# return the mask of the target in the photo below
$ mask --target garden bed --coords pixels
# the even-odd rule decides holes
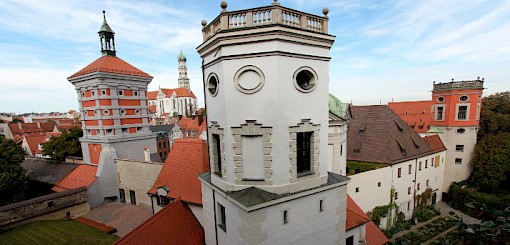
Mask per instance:
[[[409,232],[398,238],[396,240],[394,244],[420,244],[424,242],[457,224],[458,221],[452,218],[448,217],[440,217],[414,231]]]

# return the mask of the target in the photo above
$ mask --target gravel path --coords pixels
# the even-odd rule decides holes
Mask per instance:
[[[442,201],[441,201],[436,204],[436,208],[439,210],[442,215],[446,216],[450,215],[450,212],[456,213],[454,214],[461,219],[464,223],[469,224],[480,224],[481,222],[481,220],[474,218],[465,214],[458,210],[454,209],[451,207],[446,203]]]

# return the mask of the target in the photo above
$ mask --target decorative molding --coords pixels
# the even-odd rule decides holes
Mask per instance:
[[[320,176],[319,169],[319,165],[320,163],[319,158],[320,128],[320,124],[313,124],[310,119],[301,119],[301,123],[299,123],[295,126],[290,126],[289,128],[290,138],[289,143],[290,149],[289,156],[291,165],[290,166],[290,173],[291,177],[290,182],[293,183],[303,180],[319,177]],[[313,132],[311,140],[311,147],[310,158],[312,162],[311,165],[310,175],[302,176],[298,177],[297,170],[297,133],[301,132]]]

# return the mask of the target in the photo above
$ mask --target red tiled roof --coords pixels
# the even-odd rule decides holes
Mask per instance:
[[[149,107],[149,112],[152,113],[156,113],[157,110],[156,105],[152,105],[150,106]]]
[[[169,89],[161,89],[166,95],[170,97],[173,93],[174,92],[176,93],[177,97],[189,97],[196,98],[193,92],[187,90],[186,88],[182,87],[181,88]]]
[[[31,156],[35,156],[36,153],[40,153],[42,151],[40,150],[39,149],[39,144],[46,142],[46,136],[44,135],[25,135],[24,137],[29,147],[32,154],[34,154]]]
[[[432,105],[432,101],[420,101],[398,102],[392,102],[388,103],[388,107],[391,109],[418,133],[425,133],[428,131],[432,121],[432,116],[431,111]]]
[[[373,221],[371,221],[366,224],[366,239],[367,245],[379,245],[388,244],[389,242],[388,238],[384,235],[384,234],[376,225]]]
[[[157,98],[158,91],[149,91],[148,90],[147,95],[148,100],[156,100]]]
[[[446,151],[446,148],[443,143],[438,134],[434,135],[424,137],[424,138],[428,143],[434,152]]]
[[[199,126],[198,122],[199,124],[198,116],[195,116],[195,118],[181,117],[183,118],[179,119],[178,124],[180,128],[183,132],[187,130],[190,131],[196,131],[195,137],[198,137],[205,129],[206,131],[206,119],[204,116],[202,122]]]
[[[59,192],[67,190],[73,189],[84,186],[88,188],[96,179],[96,175],[97,167],[90,165],[80,165],[75,168],[72,172],[57,183],[52,189],[54,191]]]
[[[177,199],[150,218],[128,234],[120,239],[114,244],[173,244],[188,245],[203,244],[205,236],[204,231],[202,227],[190,209],[179,199]]]
[[[33,123],[9,123],[9,128],[12,134],[14,135],[19,134],[17,135],[28,134],[37,134],[41,135],[47,132],[52,132],[54,129],[55,125],[51,122],[41,122],[39,123],[35,122]]]
[[[78,77],[84,75],[97,72],[102,72],[120,74],[129,75],[153,78],[150,75],[142,71],[121,59],[115,56],[106,55],[99,58],[84,68],[69,77],[70,78]]]
[[[347,199],[346,220],[346,227],[345,229],[346,231],[359,226],[366,223],[370,221],[370,219],[361,209],[349,195],[347,195]]]
[[[201,173],[209,172],[208,151],[207,143],[199,139],[191,138],[185,139],[177,139],[174,144],[156,181],[153,186],[148,192],[153,195],[157,193],[157,188],[165,186],[169,188],[168,197],[175,198],[181,197],[183,201],[189,202],[197,204],[202,204],[201,188],[201,184],[198,178]]]

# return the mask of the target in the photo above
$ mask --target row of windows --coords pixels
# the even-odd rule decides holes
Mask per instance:
[[[457,105],[457,109],[456,116],[455,120],[469,120],[469,105]],[[445,120],[444,113],[445,115],[445,106],[441,106],[443,105],[439,106],[435,106],[435,114],[434,119],[437,121],[441,121]]]
[[[470,98],[466,95],[461,96],[459,97],[459,101],[463,102],[467,102],[469,99]],[[437,98],[437,102],[442,103],[443,103],[445,99],[443,99],[445,98],[441,96]]]
[[[434,158],[431,158],[430,160],[430,164],[431,168],[433,166],[437,167],[439,166],[439,162],[438,162],[440,158],[438,157]],[[400,178],[402,177],[402,169],[401,167],[397,169],[397,177]],[[408,167],[408,173],[409,175],[412,174],[412,164],[409,164]],[[418,171],[421,171],[422,169],[422,162],[421,160],[418,164]],[[426,159],[425,162],[425,168],[428,168],[429,164],[428,159]],[[436,163],[436,165],[433,164]]]
[[[131,205],[136,205],[136,195],[135,191],[131,190],[129,190],[130,201]],[[125,191],[124,189],[119,189],[120,202],[123,203],[125,203],[126,202]]]
[[[104,96],[106,95],[110,95],[108,90],[104,89],[101,89],[100,91],[100,95]],[[118,90],[117,93],[117,95],[122,96],[131,96],[131,95],[126,95],[126,94],[124,91],[124,90]],[[132,95],[132,96],[140,96],[143,94],[141,91],[132,91]],[[81,92],[81,97],[85,98],[87,94],[88,91],[85,91]],[[95,90],[90,90],[91,92],[91,96],[95,96]],[[132,90],[126,90],[126,91],[130,91]],[[127,93],[128,94],[130,94],[131,93]]]
[[[355,190],[356,193],[359,193],[360,189],[359,187],[356,187]],[[398,198],[398,192],[395,192],[395,200],[399,199]],[[408,194],[411,194],[411,187],[408,187]],[[417,190],[420,190],[420,183],[418,183],[417,186]],[[429,185],[429,181],[427,178],[426,183],[427,188]],[[381,182],[378,182],[378,187],[381,187]]]
[[[101,135],[102,132],[105,135],[113,135],[118,134],[120,133],[118,129],[114,130],[115,129],[107,129],[103,130],[99,129],[88,129],[85,131],[87,135]],[[129,132],[129,128],[122,128],[121,131],[124,135],[125,134]],[[136,127],[136,132],[142,131],[142,127]]]
[[[97,109],[95,110],[94,111],[94,115],[97,116],[101,115],[105,116],[109,116],[111,114],[109,109],[105,109],[101,111],[102,110]],[[142,109],[135,109],[134,111],[136,115],[141,115],[142,113]],[[126,109],[120,109],[119,112],[120,115],[126,115]],[[89,116],[88,115],[88,113],[84,113],[85,117]],[[145,111],[147,111],[146,109]]]
[[[312,165],[313,160],[311,154],[313,145],[312,140],[313,136],[313,132],[297,132],[296,135],[296,161],[297,173],[298,177],[308,175],[313,172]],[[212,147],[214,151],[213,156],[216,164],[215,165],[214,173],[222,178],[222,161],[221,157],[220,136],[217,134],[212,134]],[[263,162],[259,165],[263,167]],[[261,136],[254,136],[257,137],[263,137]],[[258,160],[263,161],[263,159]]]

